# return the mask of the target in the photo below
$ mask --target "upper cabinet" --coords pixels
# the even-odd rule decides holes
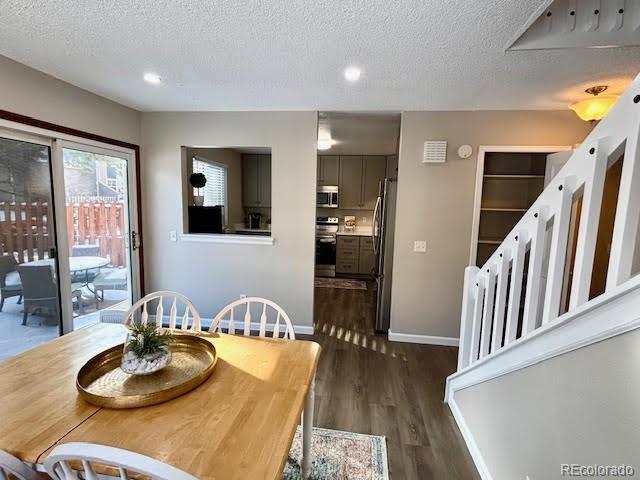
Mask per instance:
[[[317,168],[317,184],[320,186],[335,186],[339,184],[340,157],[333,155],[324,155],[318,157]]]
[[[242,158],[243,201],[243,207],[271,207],[271,155],[259,154],[244,154]]]
[[[364,172],[363,179],[363,187],[362,208],[369,210],[374,210],[379,193],[379,186],[381,181],[385,178],[386,170],[386,156],[366,156],[363,160],[363,168]]]
[[[343,209],[366,210],[373,210],[378,196],[380,182],[385,178],[386,170],[386,156],[340,156],[339,181],[339,208]]]

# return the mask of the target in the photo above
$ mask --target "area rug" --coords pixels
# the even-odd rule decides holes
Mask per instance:
[[[385,437],[318,428],[314,428],[312,439],[312,465],[311,480],[388,480],[389,478]],[[301,480],[302,436],[302,428],[298,426],[283,474],[283,480]]]
[[[315,287],[326,288],[338,288],[342,289],[363,290],[367,290],[366,282],[359,280],[347,279],[324,277],[315,277]]]

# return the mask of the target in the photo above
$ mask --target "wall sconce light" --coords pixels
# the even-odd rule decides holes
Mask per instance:
[[[584,100],[574,103],[569,106],[582,120],[589,121],[596,121],[602,119],[612,107],[618,99],[618,95],[599,95],[609,87],[605,86],[594,86],[585,90],[585,92],[594,96]]]

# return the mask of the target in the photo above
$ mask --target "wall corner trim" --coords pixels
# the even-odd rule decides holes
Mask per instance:
[[[388,333],[388,338],[390,341],[423,344],[447,346],[459,346],[459,338],[453,337],[430,336],[426,335],[400,333],[392,332],[390,329]]]

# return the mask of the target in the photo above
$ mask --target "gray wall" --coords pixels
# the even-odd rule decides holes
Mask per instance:
[[[455,399],[494,480],[524,479],[527,474],[531,480],[546,480],[560,478],[560,464],[565,463],[613,465],[626,464],[634,467],[637,477],[640,473],[640,330],[636,330],[527,368],[457,392]]]
[[[144,151],[142,172],[144,204],[145,271],[148,290],[169,289],[182,292],[191,298],[205,316],[213,316],[226,304],[244,294],[267,297],[279,303],[288,313],[295,325],[312,325],[313,293],[317,116],[315,112],[196,112],[192,113],[144,113],[142,117],[142,143]],[[170,242],[169,230],[181,230],[182,201],[181,182],[181,146],[231,146],[240,147],[263,146],[272,148],[272,235],[275,240],[274,246],[220,244],[214,243]]]
[[[136,111],[52,77],[2,56],[0,56],[0,109],[13,112],[84,131],[136,144],[140,142],[140,113]]]
[[[399,333],[444,337],[458,337],[460,317],[464,268],[468,265],[473,211],[477,150],[479,145],[572,145],[581,141],[590,131],[590,124],[581,121],[572,111],[540,111],[408,112],[403,113],[400,143],[399,175],[395,242],[391,323],[391,331]],[[420,166],[423,144],[427,140],[448,140],[447,162],[439,165]],[[457,148],[464,144],[471,144],[474,150],[471,158],[462,160],[457,157]],[[413,253],[413,240],[427,240],[427,253]]]

